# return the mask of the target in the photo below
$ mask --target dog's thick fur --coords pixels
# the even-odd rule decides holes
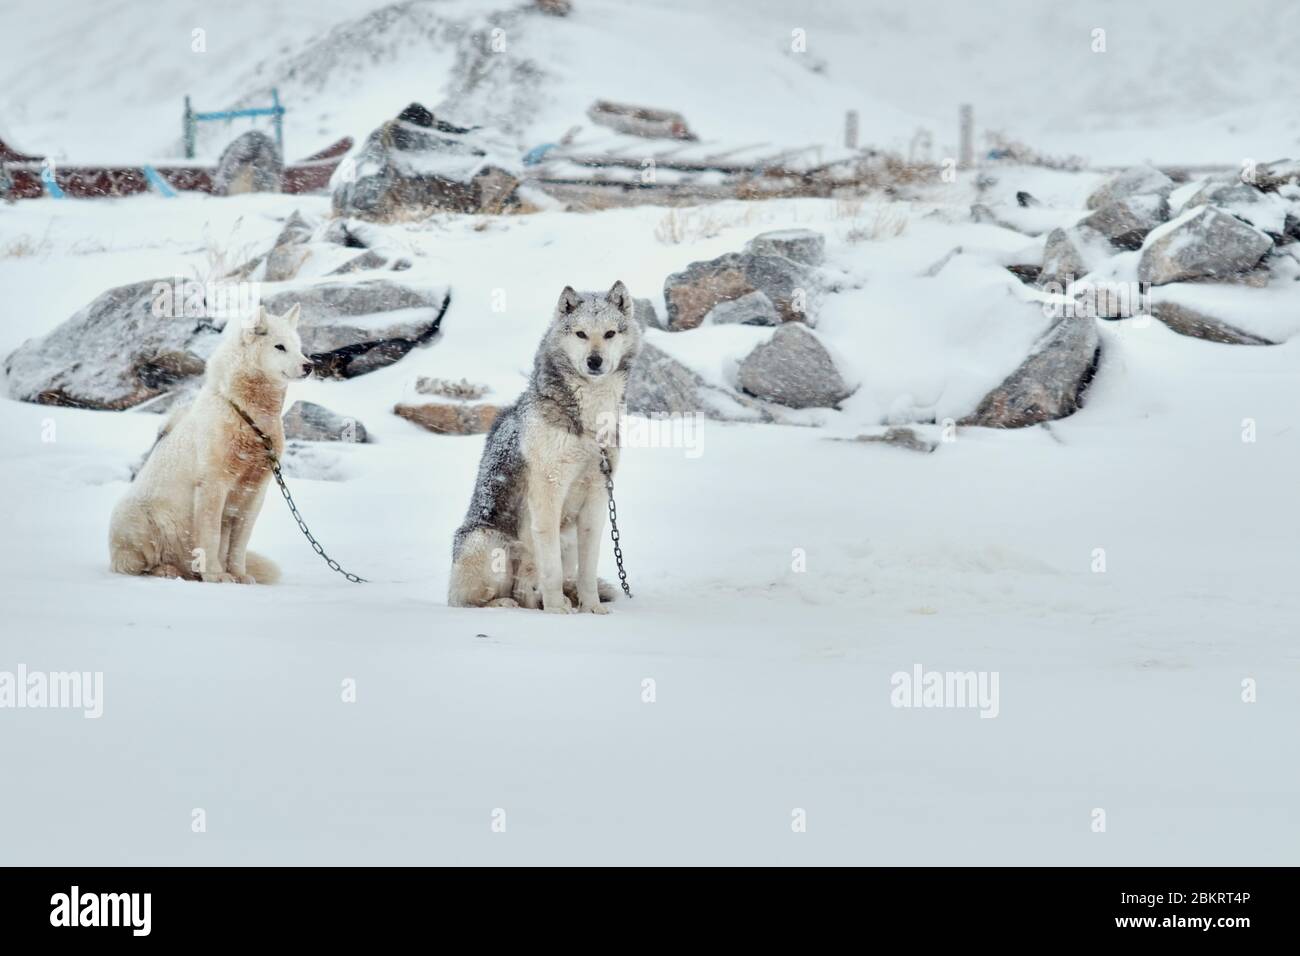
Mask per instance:
[[[109,537],[111,568],[117,573],[181,578],[211,582],[272,583],[280,576],[274,563],[246,550],[253,527],[261,508],[271,472],[266,448],[230,403],[238,405],[272,441],[277,458],[283,453],[284,435],[281,418],[288,383],[310,374],[311,363],[302,352],[297,326],[300,310],[297,305],[281,317],[260,309],[253,323],[229,322],[219,346],[208,362],[205,382],[193,402],[172,412],[139,474],[112,514]]]
[[[517,402],[500,413],[488,435],[473,496],[465,521],[455,535],[448,601],[451,606],[522,606],[556,613],[609,611],[600,601],[613,599],[613,589],[596,577],[607,506],[600,449],[606,447],[613,469],[619,464],[618,421],[629,372],[641,345],[641,334],[627,287],[619,280],[606,294],[579,294],[568,286],[562,292],[550,327],[539,346],[530,383]]]

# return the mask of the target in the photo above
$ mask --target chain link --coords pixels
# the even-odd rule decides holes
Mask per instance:
[[[279,460],[274,451],[272,439],[262,431],[245,411],[232,401],[231,405],[262,442],[270,461],[273,475],[296,523],[316,553],[321,556],[332,570],[342,575],[351,583],[368,583],[366,580],[342,568],[339,563],[329,556],[312,534],[297,508],[283,476]]]
[[[609,460],[607,449],[602,444],[600,448],[601,454],[601,471],[605,478],[605,486],[607,491],[610,522],[610,533],[620,582],[622,589],[628,598],[632,598],[632,593],[629,586],[623,560],[623,554],[620,544],[620,534],[617,522],[617,516],[612,475],[612,466]]]

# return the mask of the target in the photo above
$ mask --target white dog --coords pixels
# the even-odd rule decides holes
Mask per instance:
[[[259,309],[255,323],[228,322],[222,341],[207,364],[205,383],[192,403],[175,410],[164,425],[146,463],[111,517],[109,540],[112,570],[119,573],[183,578],[211,582],[272,583],[278,578],[278,567],[246,549],[272,472],[267,450],[257,432],[270,437],[276,457],[281,456],[285,442],[281,418],[288,383],[309,376],[313,365],[302,352],[297,326],[301,308],[297,305],[281,317]]]
[[[597,579],[597,565],[608,504],[601,464],[603,447],[613,470],[618,465],[618,420],[629,373],[642,341],[628,288],[619,280],[605,295],[563,289],[551,324],[538,349],[531,382],[516,403],[500,412],[488,435],[470,508],[454,539],[449,604],[453,606],[522,606],[554,613],[609,611],[601,602],[613,599],[613,589]]]

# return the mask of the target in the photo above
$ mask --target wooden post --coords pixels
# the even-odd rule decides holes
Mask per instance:
[[[195,124],[190,98],[187,94],[184,101],[183,136],[184,154],[186,158],[192,159],[195,155]]]
[[[974,132],[973,113],[973,108],[971,104],[962,104],[959,109],[960,139],[959,168],[968,169],[974,164],[974,151],[973,136]]]
[[[278,87],[271,90],[274,111],[274,121],[277,145],[280,151],[282,161],[284,156],[283,136],[282,119],[284,111],[280,104],[278,93]]]
[[[845,146],[850,149],[857,149],[858,145],[859,125],[859,113],[855,110],[850,110],[846,112],[845,121]]]

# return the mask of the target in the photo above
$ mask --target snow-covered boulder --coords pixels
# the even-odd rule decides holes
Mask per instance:
[[[1054,229],[1048,235],[1045,243],[1042,268],[1038,280],[1043,283],[1056,282],[1064,286],[1085,276],[1101,266],[1115,251],[1105,236],[1084,225],[1078,225],[1065,229]]]
[[[286,439],[317,441],[341,441],[363,443],[369,439],[364,425],[359,420],[341,415],[321,405],[300,400],[293,403],[282,418]]]
[[[632,300],[634,307],[633,312],[635,320],[644,328],[662,330],[666,329],[652,301],[648,299],[640,298]]]
[[[792,408],[835,407],[855,390],[845,382],[829,353],[814,333],[801,324],[787,323],[777,329],[770,340],[759,345],[740,363],[736,382],[745,392],[758,398]]]
[[[1167,175],[1148,165],[1139,165],[1125,170],[1104,183],[1089,196],[1086,202],[1087,209],[1097,210],[1121,199],[1139,195],[1160,194],[1167,198],[1174,188],[1174,183]]]
[[[280,192],[283,167],[283,161],[275,141],[261,131],[251,130],[241,135],[231,142],[221,154],[213,179],[213,190],[217,195],[226,196],[254,192]]]
[[[1140,248],[1146,235],[1169,219],[1170,209],[1167,191],[1132,195],[1117,198],[1098,208],[1078,225],[1104,235],[1116,248],[1131,250]]]
[[[424,106],[414,103],[370,134],[357,156],[343,161],[332,179],[333,207],[337,215],[384,221],[417,219],[439,210],[470,213],[502,211],[515,205],[520,170],[511,150],[494,143],[482,132],[440,121]]]
[[[660,349],[644,342],[630,372],[623,402],[630,413],[645,416],[699,414],[707,418],[723,420],[772,421],[774,417],[757,402],[707,382],[699,375]]]
[[[667,276],[664,287],[669,329],[676,331],[695,328],[702,324],[706,316],[718,303],[740,298],[757,290],[763,292],[776,308],[782,322],[810,322],[813,308],[814,276],[809,268],[784,256],[728,253],[715,259],[692,263],[684,271]]]
[[[1270,340],[1239,329],[1230,323],[1183,304],[1166,300],[1153,302],[1150,310],[1151,315],[1179,334],[1225,344],[1252,345],[1271,345],[1275,343]]]
[[[185,308],[160,307],[159,295],[174,288],[170,278],[133,283],[106,291],[45,336],[25,342],[6,359],[9,395],[22,401],[102,409],[126,409],[169,391],[183,380],[201,375],[218,338],[215,327],[199,314],[187,314]]]
[[[263,297],[263,305],[277,315],[300,303],[303,311],[299,326],[304,352],[314,360],[318,375],[348,379],[394,363],[413,348],[434,338],[450,301],[450,291],[444,287],[414,287],[381,278],[361,281],[336,281],[293,287]]]
[[[312,235],[312,229],[296,209],[288,219],[267,256],[264,277],[266,281],[285,281],[295,277],[308,254],[304,247]]]
[[[1095,371],[1100,344],[1096,321],[1091,318],[1064,317],[1044,334],[1024,362],[999,385],[986,395],[970,415],[961,420],[958,424],[1000,428],[1019,428],[1069,416],[1080,407],[1083,394]]]
[[[782,319],[771,299],[762,291],[756,290],[738,298],[719,302],[705,315],[704,324],[738,324],[768,326],[781,325]]]
[[[788,229],[765,232],[751,239],[746,245],[744,251],[753,255],[780,255],[807,266],[814,267],[822,265],[825,258],[825,238],[821,233],[808,229]]]
[[[1227,213],[1210,206],[1201,206],[1189,210],[1148,235],[1138,265],[1138,280],[1156,285],[1191,279],[1224,279],[1244,273],[1254,268],[1274,245],[1268,235]]]

